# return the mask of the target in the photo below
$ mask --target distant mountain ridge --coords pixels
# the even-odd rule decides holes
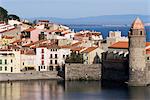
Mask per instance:
[[[72,18],[66,19],[68,18],[63,18],[47,17],[40,17],[30,18],[26,18],[31,21],[32,21],[36,19],[36,20],[43,19],[50,20],[48,21],[53,22],[61,24],[79,24],[94,25],[130,25],[136,17],[140,17],[143,21],[145,23],[150,23],[150,15],[139,15],[132,14],[128,15],[108,15],[98,16],[92,17],[76,18]]]

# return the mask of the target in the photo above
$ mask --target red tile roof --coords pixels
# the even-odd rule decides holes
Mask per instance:
[[[109,46],[109,48],[116,48],[121,49],[119,48],[124,49],[128,49],[128,44],[129,46],[128,42],[120,41],[119,42],[112,44],[114,45]],[[150,42],[146,42],[145,45],[146,46],[150,46]]]
[[[150,54],[150,48],[146,50],[146,54]]]
[[[18,43],[22,41],[23,40],[19,39],[14,41],[10,44]]]
[[[38,22],[49,22],[49,20],[38,20]]]
[[[23,31],[27,32],[30,32],[36,29],[37,28],[29,28]]]
[[[2,33],[10,31],[15,29],[17,28],[13,28],[6,30],[0,32]]]
[[[117,48],[128,49],[128,42],[121,41],[119,42],[112,44],[114,45],[109,46],[109,48]]]
[[[83,53],[89,53],[94,50],[98,48],[99,47],[90,47],[85,50],[81,52]]]
[[[78,41],[80,42],[77,42],[71,45],[72,46],[77,46],[81,44],[82,42],[83,41]]]
[[[73,51],[80,51],[84,49],[86,47],[75,47],[70,49]]]
[[[13,39],[15,37],[13,36],[4,36],[1,38],[9,39]]]
[[[150,46],[150,42],[146,42],[146,46]]]

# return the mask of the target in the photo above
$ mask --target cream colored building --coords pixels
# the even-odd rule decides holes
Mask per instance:
[[[0,73],[20,73],[20,51],[10,50],[0,50]]]
[[[122,41],[126,41],[127,42],[128,41],[128,37],[122,36],[121,35],[121,31],[110,31],[109,33],[109,37],[107,37],[107,45],[108,47],[117,42]]]
[[[33,70],[37,69],[35,68],[36,66],[36,55],[34,51],[35,50],[28,50],[26,51],[22,51],[21,54],[21,61],[20,59],[21,63],[21,71]]]
[[[96,63],[100,63],[101,59],[101,56],[104,51],[100,48],[98,47],[90,47],[88,48],[83,51],[82,52],[83,56],[84,64],[91,64]]]

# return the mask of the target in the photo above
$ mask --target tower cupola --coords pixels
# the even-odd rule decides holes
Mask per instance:
[[[144,25],[140,18],[138,17],[137,17],[132,24],[131,28],[134,29],[144,29]]]

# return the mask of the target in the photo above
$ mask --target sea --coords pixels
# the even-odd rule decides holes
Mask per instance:
[[[101,32],[102,35],[104,39],[108,36],[109,31],[121,31],[122,32],[122,36],[128,36],[128,33],[130,29],[130,26],[109,26],[95,25],[68,25],[70,28],[76,32],[78,32],[84,30],[89,30],[94,31]],[[150,42],[150,26],[146,26],[145,28],[146,32],[146,41]]]
[[[26,81],[6,82],[0,82],[0,100],[150,100],[150,86],[148,87],[132,87],[125,85],[127,84],[122,85],[118,83],[108,84],[103,84],[99,81],[67,81],[47,80],[36,80],[32,81]]]

